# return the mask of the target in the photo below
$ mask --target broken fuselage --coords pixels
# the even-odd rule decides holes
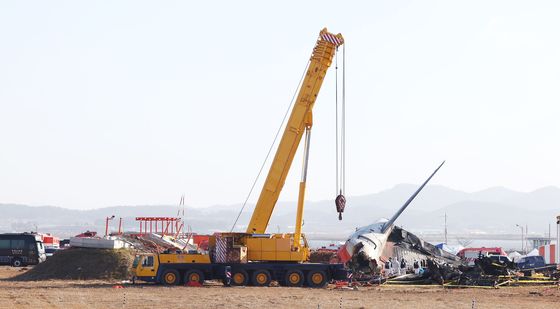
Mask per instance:
[[[375,273],[387,262],[391,261],[395,268],[412,268],[414,264],[424,264],[429,259],[441,263],[448,263],[459,264],[459,258],[438,248],[431,244],[424,241],[413,234],[393,224],[396,220],[437,172],[445,162],[442,162],[439,166],[431,175],[412,195],[397,211],[389,220],[382,219],[370,225],[357,229],[347,240],[343,246],[339,249],[338,254],[339,259],[355,272],[366,273]]]

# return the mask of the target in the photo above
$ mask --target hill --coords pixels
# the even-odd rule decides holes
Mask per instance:
[[[553,223],[556,215],[560,214],[560,188],[548,187],[525,193],[497,187],[471,193],[455,190],[442,186],[427,186],[396,223],[416,233],[443,231],[445,213],[448,219],[448,229],[450,233],[518,233],[516,224],[529,225],[531,230],[541,233],[547,231],[549,223]],[[105,217],[113,215],[124,218],[124,228],[131,231],[139,230],[134,218],[140,216],[175,216],[178,210],[177,206],[165,205],[115,206],[88,210],[79,210],[48,206],[31,206],[11,204],[0,204],[0,232],[17,232],[35,230],[68,236],[87,230],[104,231]],[[309,201],[306,205],[304,217],[304,231],[315,237],[326,237],[330,235],[346,235],[356,228],[376,221],[382,217],[390,217],[416,189],[417,185],[401,184],[374,194],[359,196],[349,196],[343,221],[338,220],[333,201]],[[194,231],[201,233],[230,230],[241,207],[240,204],[201,208],[186,206],[185,218]],[[295,202],[279,202],[269,225],[269,232],[292,232],[295,219]],[[236,226],[235,230],[242,231],[249,220],[254,205],[247,205]],[[117,222],[112,221],[113,229]]]

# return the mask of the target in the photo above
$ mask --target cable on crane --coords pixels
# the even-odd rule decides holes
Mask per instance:
[[[270,146],[265,158],[262,163],[258,173],[242,206],[230,230],[232,233],[247,203],[262,172],[275,144],[288,115],[294,102],[300,88],[303,80],[309,67],[310,61],[308,61],[302,74],[298,84],[294,92],[281,123],[276,133],[272,143]]]
[[[339,220],[342,220],[342,214],[344,211],[346,203],[345,193],[346,181],[346,177],[345,173],[346,169],[345,134],[345,116],[346,112],[345,107],[345,45],[344,43],[342,53],[343,53],[342,72],[342,94],[341,105],[339,108],[338,99],[338,46],[335,53],[335,96],[336,138],[336,192],[337,195],[335,201],[336,209],[339,215]]]

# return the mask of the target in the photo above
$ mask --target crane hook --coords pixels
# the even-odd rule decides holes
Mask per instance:
[[[345,196],[341,193],[335,198],[336,209],[339,214],[339,220],[342,220],[342,214],[344,211],[346,200]]]

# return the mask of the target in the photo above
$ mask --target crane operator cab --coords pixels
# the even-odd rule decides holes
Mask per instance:
[[[144,254],[136,256],[133,262],[133,283],[137,279],[148,282],[155,282],[156,280],[157,270],[159,265],[159,261],[156,255],[152,254]]]

